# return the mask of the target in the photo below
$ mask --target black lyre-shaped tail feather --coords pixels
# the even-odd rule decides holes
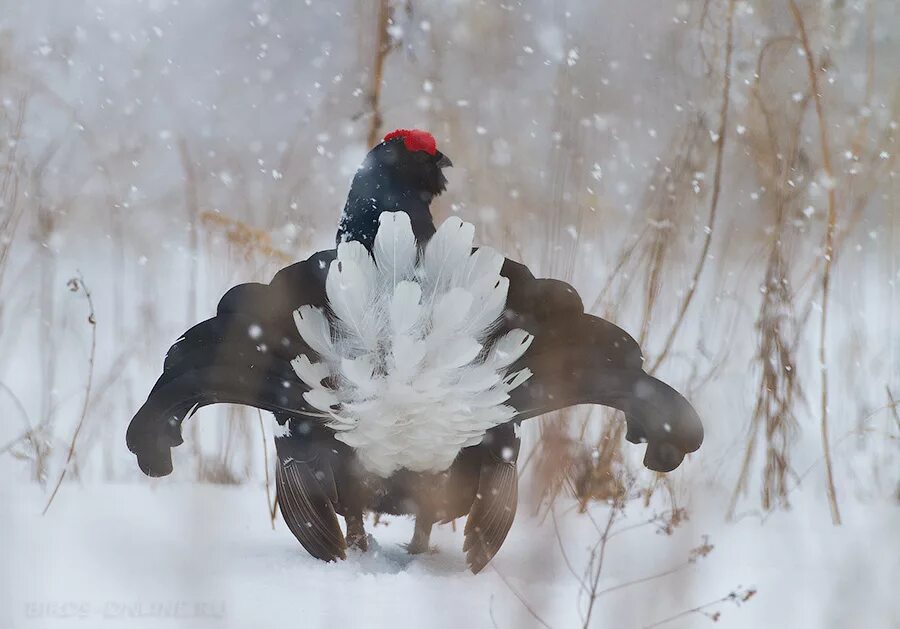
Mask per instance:
[[[637,342],[623,330],[608,321],[585,313],[581,299],[572,287],[562,281],[534,278],[525,266],[507,260],[502,273],[510,279],[505,326],[522,328],[534,334],[535,340],[527,353],[511,369],[528,366],[533,373],[532,377],[512,392],[509,402],[517,411],[514,421],[519,421],[571,406],[582,404],[599,404],[624,411],[627,423],[626,439],[633,443],[648,443],[643,464],[652,470],[667,472],[677,468],[686,454],[699,449],[703,439],[703,427],[697,414],[689,402],[674,389],[643,371],[643,355]]]
[[[333,478],[328,462],[309,462],[281,459],[277,465],[276,475],[277,497],[280,510],[289,529],[309,554],[323,561],[333,561],[346,558],[346,542],[338,520],[334,505],[337,499]]]
[[[126,436],[127,447],[137,456],[139,467],[149,476],[164,476],[172,471],[171,448],[182,444],[181,425],[193,410],[213,403],[234,403],[282,413],[283,417],[316,417],[322,414],[306,403],[302,396],[307,389],[294,373],[290,361],[301,353],[314,354],[297,333],[292,314],[301,305],[325,305],[324,281],[329,262],[334,258],[334,251],[324,251],[280,271],[269,284],[242,284],[229,290],[219,303],[216,316],[191,328],[168,350],[162,373],[145,402],[131,421]]]

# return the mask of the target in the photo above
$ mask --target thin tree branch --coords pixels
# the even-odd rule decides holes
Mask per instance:
[[[592,579],[589,602],[585,619],[582,628],[588,629],[594,605],[598,596],[598,586],[605,557],[605,551],[609,539],[612,526],[615,521],[617,512],[622,508],[621,499],[616,499],[610,510],[606,525],[601,537],[597,566]]]
[[[662,578],[678,572],[689,566],[693,562],[686,561],[677,566],[662,572],[629,581],[598,591],[595,595],[598,597],[608,593],[629,587],[635,585]]]
[[[544,621],[530,605],[526,599],[514,588],[498,568],[496,562],[492,562],[491,566],[507,587],[518,599],[533,618],[541,625],[547,629],[554,629],[545,621]]]
[[[693,614],[701,614],[705,615],[715,622],[719,620],[720,614],[716,612],[712,614],[702,611],[708,608],[726,602],[733,602],[738,605],[749,600],[756,594],[756,588],[752,588],[742,591],[734,591],[723,597],[714,601],[709,602],[684,611],[664,619],[645,626],[644,629],[651,629],[666,624],[683,617]]]
[[[888,385],[885,385],[885,388],[889,402],[888,406],[892,412],[892,416],[896,422],[898,430],[900,430],[900,412],[898,412],[898,403],[895,399]]]
[[[75,292],[82,290],[88,303],[89,312],[88,321],[91,327],[91,345],[88,363],[88,371],[84,402],[82,408],[81,414],[72,437],[64,466],[45,507],[41,515],[46,515],[66,475],[75,453],[77,440],[85,421],[86,416],[89,405],[93,380],[96,351],[96,320],[94,306],[91,293],[84,281],[82,274],[79,272],[77,277],[69,280],[68,285],[70,291]]]
[[[587,585],[574,569],[565,550],[561,535],[559,529],[557,519],[555,514],[555,510],[552,506],[549,510],[559,548],[565,564],[572,575],[580,584],[582,590],[587,591]]]

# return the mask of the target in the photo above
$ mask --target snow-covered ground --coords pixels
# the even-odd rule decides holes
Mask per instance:
[[[540,627],[518,596],[551,628],[582,627],[587,598],[574,575],[567,568],[558,541],[579,577],[599,536],[589,517],[558,517],[559,539],[550,518],[541,523],[524,504],[508,539],[496,559],[481,575],[471,575],[464,566],[461,527],[437,526],[433,540],[437,553],[412,558],[400,547],[412,533],[411,519],[389,518],[369,531],[376,540],[368,554],[352,553],[344,563],[324,564],[306,555],[280,521],[271,530],[262,487],[222,488],[189,484],[161,483],[150,486],[120,485],[66,486],[46,516],[40,516],[46,497],[32,487],[4,488],[0,494],[0,519],[3,523],[0,619],[1,627],[219,627],[284,626],[307,627]],[[729,601],[705,609],[708,613],[721,612],[719,626],[731,628],[790,627],[796,629],[891,628],[900,623],[900,599],[897,595],[900,557],[883,545],[900,531],[900,510],[896,506],[855,504],[844,509],[844,527],[834,528],[821,498],[797,492],[794,511],[772,514],[763,527],[756,517],[725,525],[721,516],[726,496],[712,489],[695,497],[689,520],[668,536],[648,525],[625,529],[652,517],[653,511],[631,503],[613,529],[600,579],[599,591],[683,566],[691,548],[707,543],[714,547],[708,555],[667,576],[599,595],[590,626],[642,627],[739,590],[756,589],[758,593],[739,607]],[[691,613],[664,626],[681,629],[711,625],[708,617]],[[598,526],[605,527],[609,508],[595,505],[590,514]]]

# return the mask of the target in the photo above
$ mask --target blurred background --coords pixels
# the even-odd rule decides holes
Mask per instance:
[[[512,1],[286,0],[0,0],[0,515],[3,521],[0,605],[10,627],[69,626],[78,618],[105,619],[108,626],[244,626],[259,619],[367,626],[696,626],[889,627],[900,623],[896,584],[900,576],[900,326],[900,235],[897,127],[900,116],[900,6],[893,0]],[[208,407],[187,423],[172,477],[149,480],[124,446],[125,428],[160,372],[164,353],[184,329],[213,314],[218,297],[237,282],[268,281],[279,268],[331,246],[351,177],[370,146],[397,126],[429,129],[452,161],[448,190],[432,207],[438,221],[454,213],[477,225],[476,238],[545,276],[571,281],[590,312],[614,321],[641,342],[648,369],[686,394],[706,423],[706,443],[673,474],[657,476],[640,466],[643,448],[625,443],[622,417],[600,408],[574,408],[526,425],[519,516],[505,547],[482,576],[464,572],[460,523],[440,527],[437,554],[410,562],[396,546],[412,527],[404,518],[371,523],[382,550],[327,567],[306,556],[271,509],[272,420],[244,407]]]

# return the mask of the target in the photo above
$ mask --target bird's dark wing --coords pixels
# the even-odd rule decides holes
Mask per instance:
[[[182,443],[181,424],[196,408],[215,403],[231,403],[249,405],[265,410],[282,412],[282,417],[318,416],[319,412],[305,402],[302,395],[308,389],[294,374],[290,361],[301,353],[316,355],[302,340],[293,321],[293,311],[304,304],[322,306],[326,302],[324,286],[328,265],[335,255],[332,250],[317,253],[305,261],[290,266],[280,271],[269,284],[250,283],[234,287],[225,294],[218,305],[216,316],[191,328],[168,350],[162,373],[145,402],[131,421],[126,436],[128,448],[136,454],[140,468],[149,476],[164,476],[172,471],[171,448]]]
[[[610,322],[585,313],[578,293],[567,283],[549,279],[535,279],[527,267],[507,259],[501,273],[510,280],[505,319],[501,331],[519,327],[536,336],[528,351],[511,369],[529,367],[533,373],[532,377],[512,392],[508,403],[518,411],[513,420],[519,421],[571,406],[590,403],[608,406],[624,411],[628,427],[626,439],[633,443],[647,442],[644,465],[655,471],[670,471],[679,465],[687,453],[697,450],[702,442],[703,430],[700,420],[690,403],[672,388],[643,371],[643,357],[640,347],[630,335]]]
[[[464,545],[467,563],[473,573],[479,573],[499,550],[513,523],[516,514],[518,491],[518,474],[516,462],[520,443],[513,424],[509,423],[497,427],[488,432],[481,446],[482,454],[477,493],[466,522]]]

